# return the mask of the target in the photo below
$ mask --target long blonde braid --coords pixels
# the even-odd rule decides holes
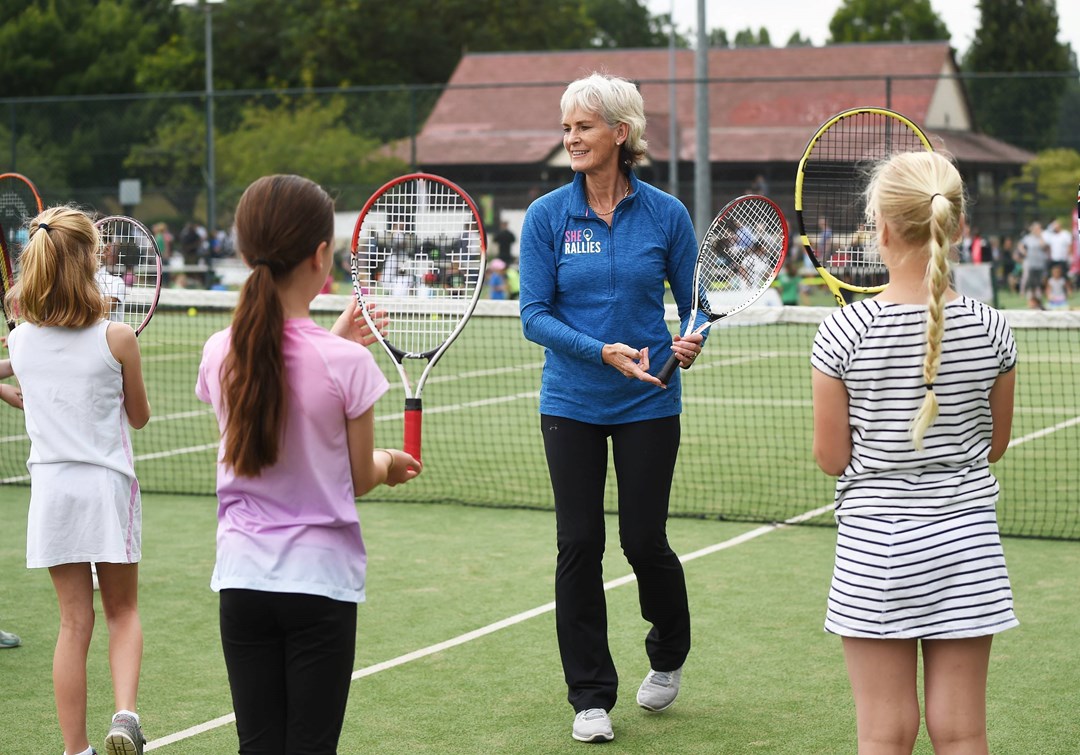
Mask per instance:
[[[941,347],[945,326],[944,309],[946,292],[949,286],[949,264],[948,260],[949,238],[946,229],[952,219],[953,207],[942,195],[935,193],[930,199],[930,255],[927,267],[928,290],[927,351],[924,361],[923,372],[926,395],[911,424],[911,437],[915,448],[922,450],[925,433],[938,417],[939,407],[934,387],[941,359]]]
[[[898,153],[877,166],[867,188],[866,216],[869,222],[881,225],[881,219],[911,247],[927,251],[926,277],[928,290],[927,350],[923,367],[923,377],[926,393],[922,403],[911,423],[911,439],[917,449],[922,450],[924,436],[939,415],[939,405],[934,387],[941,361],[945,321],[945,295],[949,287],[949,251],[951,240],[958,236],[961,220],[965,212],[965,199],[962,179],[949,158],[938,152]]]

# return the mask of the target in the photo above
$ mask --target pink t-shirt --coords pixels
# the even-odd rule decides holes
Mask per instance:
[[[286,319],[283,338],[288,390],[285,432],[278,463],[255,477],[239,477],[219,459],[217,475],[218,512],[217,559],[210,586],[216,591],[233,588],[316,595],[349,602],[363,602],[366,558],[356,507],[346,435],[346,422],[365,413],[389,387],[367,348],[332,334],[308,318]],[[231,328],[212,335],[204,346],[196,390],[197,397],[213,406],[221,431],[224,427],[220,370],[229,348]]]

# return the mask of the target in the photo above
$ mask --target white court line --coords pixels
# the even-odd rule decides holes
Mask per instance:
[[[555,602],[544,604],[442,642],[354,671],[351,677],[353,681],[421,659],[480,638],[555,610]],[[680,562],[685,563],[741,544],[789,525],[800,523],[831,510],[832,503],[791,518],[782,523],[777,523],[761,526],[737,536],[680,557]],[[235,714],[231,713],[149,742],[145,747],[146,751],[157,749],[235,722]],[[605,591],[633,582],[637,577],[632,573],[607,582],[603,585]]]
[[[1063,429],[1080,424],[1080,415],[1070,419],[1042,429],[1016,439],[1010,440],[1009,446],[1011,447],[1023,444],[1029,441],[1041,438]]]

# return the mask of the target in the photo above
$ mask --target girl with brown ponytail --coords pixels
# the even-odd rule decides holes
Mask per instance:
[[[222,435],[217,478],[218,510],[217,557],[210,587],[220,593],[221,637],[234,705],[241,753],[336,753],[350,684],[355,648],[357,602],[363,601],[366,557],[354,500],[379,484],[397,485],[419,475],[421,464],[403,451],[374,448],[374,403],[389,387],[365,346],[373,340],[352,302],[328,333],[310,318],[309,305],[321,288],[333,263],[333,201],[319,185],[295,175],[274,175],[257,179],[244,193],[235,212],[235,246],[252,270],[242,289],[231,327],[210,337],[204,348],[195,394],[214,408]]]
[[[1011,429],[1017,350],[1003,314],[950,288],[950,248],[961,235],[965,206],[964,186],[956,167],[939,152],[897,154],[877,167],[867,188],[867,219],[875,224],[890,283],[885,292],[842,308],[822,322],[813,344],[814,457],[824,472],[838,476],[835,499],[838,530],[835,566],[824,629],[841,636],[855,702],[860,755],[912,752],[922,717],[917,689],[918,652],[923,654],[926,727],[936,753],[987,753],[986,684],[992,635],[1018,624],[995,515],[998,485],[988,466],[1005,454]]]

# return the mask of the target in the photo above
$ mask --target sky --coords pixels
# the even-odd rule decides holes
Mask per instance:
[[[705,0],[706,29],[723,28],[731,39],[739,31],[750,28],[756,31],[762,27],[767,28],[773,46],[783,46],[796,30],[820,47],[829,37],[828,24],[843,0]],[[969,49],[979,22],[978,0],[931,0],[931,5],[945,24],[952,36],[951,43],[959,59]],[[674,9],[675,26],[693,41],[696,32],[698,0],[645,0],[652,15],[665,14]],[[1080,54],[1080,3],[1076,0],[1056,0],[1059,19],[1059,41],[1070,43],[1074,51]]]

